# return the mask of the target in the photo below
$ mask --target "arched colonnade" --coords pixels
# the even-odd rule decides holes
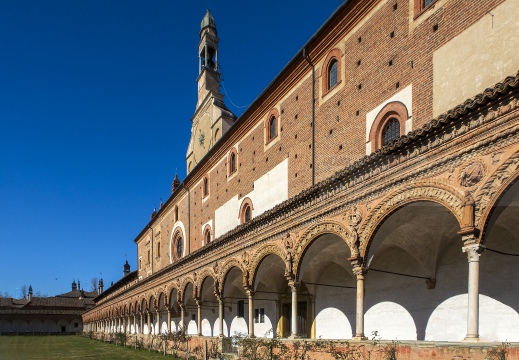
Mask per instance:
[[[476,188],[463,192],[440,182],[420,183],[397,189],[378,200],[351,205],[347,210],[326,219],[319,219],[298,233],[289,232],[272,242],[261,244],[170,282],[165,286],[139,296],[120,307],[93,313],[87,329],[100,332],[122,331],[141,334],[153,334],[178,331],[201,336],[230,336],[239,333],[257,336],[363,339],[375,332],[383,339],[453,341],[470,340],[519,341],[519,330],[512,330],[510,324],[519,322],[517,302],[519,288],[513,274],[516,264],[514,259],[502,254],[519,253],[519,156],[511,158]]]

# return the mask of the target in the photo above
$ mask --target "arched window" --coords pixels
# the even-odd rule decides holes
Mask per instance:
[[[253,209],[252,202],[249,198],[245,198],[242,203],[239,216],[241,224],[245,223],[251,220],[252,218],[252,211]]]
[[[339,48],[335,48],[330,51],[327,55],[322,66],[321,71],[322,96],[326,96],[329,91],[337,87],[341,81],[341,65],[342,53]]]
[[[384,146],[397,139],[400,137],[400,122],[395,118],[390,118],[385,125],[382,132],[382,146]]]
[[[274,140],[278,136],[279,130],[279,111],[274,107],[267,115],[264,121],[265,144],[268,144]]]
[[[338,61],[334,58],[330,63],[328,71],[328,90],[334,87],[338,82]]]
[[[203,182],[203,196],[205,197],[209,195],[209,181],[208,177],[204,177]]]
[[[269,141],[273,139],[277,136],[277,120],[275,116],[272,116],[269,121],[269,128],[268,139]]]
[[[247,222],[251,220],[252,216],[252,211],[250,206],[248,205],[247,204],[244,210],[244,222]]]
[[[206,227],[204,234],[204,244],[207,244],[211,242],[211,235],[210,228],[208,227]]]
[[[177,242],[176,251],[177,249],[177,257],[180,258],[182,257],[183,253],[183,241],[182,237],[178,237]]]
[[[375,151],[397,139],[405,133],[406,129],[406,122],[409,118],[409,114],[406,106],[402,102],[394,101],[386,104],[379,112],[373,121],[369,134],[369,141],[371,145],[371,152]]]
[[[229,166],[228,164],[229,170],[229,175],[234,173],[237,169],[237,156],[236,151],[237,150],[233,149],[230,154],[229,157]]]

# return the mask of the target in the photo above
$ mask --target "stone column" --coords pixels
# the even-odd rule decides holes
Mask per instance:
[[[200,299],[196,299],[197,309],[197,324],[198,336],[202,336],[202,324],[201,307],[202,303]]]
[[[291,289],[292,300],[291,327],[291,338],[297,338],[299,330],[298,327],[298,299],[297,288],[299,287],[299,283],[294,282],[290,282],[289,285]]]
[[[248,300],[249,321],[248,332],[249,337],[254,337],[254,313],[253,298],[254,292],[250,290],[247,290]]]
[[[364,268],[361,266],[356,266],[353,268],[353,272],[356,277],[357,282],[356,301],[356,326],[354,340],[365,340],[366,338],[364,334],[364,297],[365,293],[364,286]]]
[[[139,332],[137,333],[143,334],[143,315],[141,311],[140,316],[140,323]]]
[[[223,321],[224,312],[223,299],[222,297],[218,297],[219,309],[219,325],[220,329],[219,332],[219,336],[222,337],[224,336]]]
[[[469,264],[468,285],[467,333],[465,340],[468,341],[479,341],[479,268],[480,246],[476,243],[464,245],[463,250],[467,255]]]
[[[167,314],[167,328],[168,334],[171,333],[171,312],[169,308],[168,307]]]
[[[151,315],[150,311],[146,311],[147,317],[148,331],[148,335],[151,335],[152,331],[151,333]]]
[[[160,334],[161,332],[160,324],[161,326],[160,319],[160,314],[158,309],[156,310],[157,320],[157,324],[156,326],[157,330],[157,334]]]
[[[181,305],[180,303],[181,315],[181,321],[180,325],[182,333],[185,334],[185,307],[183,303]]]

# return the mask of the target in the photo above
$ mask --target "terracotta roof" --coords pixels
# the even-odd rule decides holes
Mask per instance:
[[[96,292],[89,292],[81,290],[74,290],[72,291],[58,295],[55,297],[66,298],[70,298],[79,299],[80,297],[87,298],[94,298],[99,294]]]
[[[393,151],[419,139],[427,135],[436,129],[454,121],[460,117],[498,97],[505,94],[514,89],[519,88],[519,70],[515,76],[508,76],[501,82],[497,83],[491,87],[486,89],[482,92],[440,115],[436,118],[425,124],[420,128],[410,132],[406,135],[404,135],[378,150],[354,163],[351,167],[356,167],[363,166],[363,163],[367,162],[381,155],[387,154]]]

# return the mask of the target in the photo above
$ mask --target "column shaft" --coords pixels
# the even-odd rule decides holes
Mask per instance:
[[[202,324],[201,307],[201,301],[197,301],[197,321],[198,335],[201,336],[202,336]]]
[[[254,310],[253,299],[253,295],[252,291],[247,291],[248,296],[248,300],[249,322],[248,331],[249,329],[249,337],[254,337],[254,325],[255,327],[254,320]]]
[[[362,268],[353,269],[357,279],[356,307],[356,325],[355,338],[360,340],[361,339],[365,339],[364,332],[364,292],[365,294],[364,287],[364,277]]]
[[[222,337],[224,336],[223,323],[224,310],[223,307],[223,299],[221,298],[218,299],[219,303],[219,328],[220,328],[219,332],[219,336]]]
[[[297,286],[294,282],[289,286],[291,287],[292,303],[291,330],[291,337],[297,337],[299,331],[298,328],[298,301]]]
[[[479,259],[480,255],[478,251],[479,247],[478,243],[473,245],[464,246],[463,251],[467,253],[469,265],[468,286],[467,333],[465,340],[472,341],[479,341]]]

